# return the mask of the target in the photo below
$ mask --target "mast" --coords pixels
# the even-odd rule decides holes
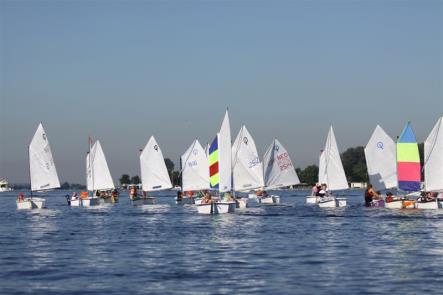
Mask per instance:
[[[32,200],[33,193],[32,186],[31,171],[31,167],[30,152],[30,143],[28,146],[28,157],[29,171],[30,187],[31,198]]]

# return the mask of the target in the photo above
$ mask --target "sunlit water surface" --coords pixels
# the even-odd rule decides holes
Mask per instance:
[[[175,192],[168,192],[158,195],[157,206],[132,207],[126,193],[122,194],[118,204],[86,209],[68,207],[64,195],[70,192],[57,191],[47,197],[47,210],[17,211],[15,201],[16,193],[0,193],[0,294],[11,294],[240,294],[245,293],[266,294],[443,294],[443,211],[391,210],[380,208],[366,208],[362,206],[362,191],[348,192],[348,208],[322,209],[304,204],[306,191],[280,191],[283,206],[266,206],[237,210],[235,214],[212,216],[199,215],[193,206],[177,206],[173,199]]]

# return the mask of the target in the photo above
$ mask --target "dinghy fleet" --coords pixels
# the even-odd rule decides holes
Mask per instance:
[[[280,204],[279,195],[270,195],[266,192],[299,184],[299,180],[288,152],[276,138],[264,153],[263,161],[260,160],[255,142],[247,128],[243,124],[232,145],[228,110],[227,109],[220,129],[210,144],[204,147],[196,138],[180,158],[182,186],[176,198],[177,204],[191,204],[199,214],[216,214],[231,213],[249,206],[254,201],[258,204]],[[396,209],[442,209],[443,195],[443,135],[442,118],[440,116],[424,144],[424,160],[421,168],[416,137],[408,121],[396,143],[378,124],[364,150],[371,187],[365,191],[366,206]],[[306,203],[325,208],[347,206],[347,199],[341,196],[349,188],[332,125],[331,125],[324,146],[319,156],[318,186],[314,187],[312,194],[306,197]],[[24,196],[21,192],[16,201],[18,209],[36,209],[45,207],[45,200],[42,192],[59,188],[60,184],[49,143],[42,124],[40,123],[29,145],[29,171],[31,186],[30,196]],[[87,191],[67,196],[68,205],[75,207],[89,207],[101,204],[118,202],[118,195],[100,141],[89,140],[89,150],[86,156],[86,175]],[[131,187],[129,196],[133,205],[151,205],[156,203],[156,198],[147,194],[157,191],[168,190],[173,187],[164,161],[163,153],[155,139],[152,135],[140,154],[141,192],[137,191],[137,186]],[[424,187],[420,186],[422,169],[424,173]]]

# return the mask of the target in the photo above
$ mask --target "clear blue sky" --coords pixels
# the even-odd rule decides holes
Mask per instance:
[[[443,111],[443,1],[115,1],[0,1],[0,176],[6,176],[13,182],[28,182],[27,146],[39,121],[43,122],[49,138],[61,181],[85,183],[84,166],[88,135],[100,139],[115,181],[122,173],[139,174],[138,149],[144,146],[151,135],[156,136],[165,156],[177,161],[196,136],[203,142],[210,140],[219,129],[225,108],[229,105],[233,138],[244,122],[255,139],[262,155],[275,136],[287,147],[296,166],[301,167],[317,162],[318,152],[324,144],[329,124],[333,124],[340,150],[366,144],[376,124],[380,124],[392,137],[399,135],[405,123],[410,119],[419,141],[424,140]]]

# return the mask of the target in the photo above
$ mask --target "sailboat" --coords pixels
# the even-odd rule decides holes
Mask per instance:
[[[206,190],[210,189],[209,178],[209,170],[208,161],[205,151],[197,139],[194,140],[194,141],[181,157],[181,167],[182,187],[181,189],[183,193],[187,191],[197,191]],[[185,196],[180,200],[176,200],[181,204],[194,204],[194,198]]]
[[[397,179],[396,144],[388,134],[378,124],[373,133],[364,150],[369,178],[369,180],[373,187],[377,191],[385,191],[396,188],[397,184]],[[372,204],[378,207],[385,207],[385,200],[382,199],[378,200],[374,200]],[[394,201],[386,206],[389,207],[402,206],[402,202],[397,203]]]
[[[49,143],[49,142],[42,124],[40,122],[28,148],[29,162],[29,170],[31,186],[31,196],[27,198],[22,198],[20,195],[17,201],[17,209],[24,209],[45,208],[45,199],[40,197],[33,197],[33,191],[45,191],[61,187],[60,186],[59,179],[57,173]]]
[[[86,160],[87,186],[88,194],[81,197],[81,207],[88,207],[97,205],[101,202],[112,202],[113,197],[105,198],[99,198],[98,191],[105,191],[114,190],[115,188],[104,153],[99,140],[98,140],[91,146],[91,139],[89,145],[91,150],[87,153]],[[73,206],[72,201],[71,202],[71,206]]]
[[[443,188],[443,117],[440,117],[437,121],[424,143],[424,177],[425,191],[433,193],[442,196]],[[443,207],[437,196],[434,201],[428,202],[424,202],[416,201],[416,208],[421,209],[437,209]]]
[[[155,197],[151,197],[146,195],[147,192],[151,192],[164,190],[172,188],[172,184],[167,169],[161,149],[154,137],[155,136],[151,136],[140,155],[141,177],[143,195],[134,197],[132,201],[134,205],[153,204],[155,203]]]
[[[397,141],[396,148],[398,189],[410,193],[419,192],[421,188],[421,172],[419,152],[417,141],[410,122],[408,122],[404,128],[400,136]],[[402,208],[415,208],[415,202],[410,200],[403,200]],[[386,202],[385,206],[389,209],[389,202]]]
[[[264,181],[266,189],[276,189],[299,184],[300,182],[290,158],[289,154],[282,144],[276,139],[275,139],[268,148],[263,158],[264,170]],[[276,195],[273,195],[261,198],[261,203],[280,203],[280,197]]]
[[[327,185],[329,192],[347,189],[349,188],[340,156],[334,133],[332,125],[330,127],[326,142],[325,147],[320,156],[319,167],[319,183]],[[347,198],[339,198],[332,196],[328,196],[321,199],[318,203],[319,207],[345,207],[347,203]]]
[[[232,188],[231,177],[232,172],[231,165],[231,139],[229,117],[228,111],[227,109],[219,132],[212,142],[209,148],[209,155],[208,159],[209,163],[210,185],[211,189],[216,190],[221,194],[226,192],[230,192]],[[235,201],[225,201],[222,200],[205,204],[196,204],[198,213],[205,214],[215,214],[230,213],[235,211],[236,203]]]
[[[234,192],[243,192],[258,189],[262,189],[264,186],[263,171],[263,166],[259,158],[255,142],[244,124],[240,130],[236,138],[232,147],[232,151],[233,187]],[[247,197],[238,199],[239,208],[243,208],[247,207]],[[261,202],[260,198],[256,199]]]

